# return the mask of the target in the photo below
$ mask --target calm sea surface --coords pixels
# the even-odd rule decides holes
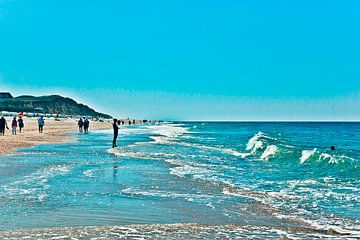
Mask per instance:
[[[74,237],[84,233],[111,237],[115,234],[131,237],[180,238],[197,237],[201,238],[224,237],[306,237],[310,238],[360,236],[360,123],[209,123],[205,122],[187,123],[180,122],[127,127],[120,129],[118,149],[111,149],[112,130],[93,131],[88,134],[76,134],[77,142],[54,145],[44,145],[22,150],[16,155],[0,157],[0,232],[3,236],[18,237],[34,234],[33,228],[43,228],[43,234],[64,235],[69,227]],[[337,148],[333,151],[329,150],[331,145]],[[120,225],[124,228],[110,227]]]

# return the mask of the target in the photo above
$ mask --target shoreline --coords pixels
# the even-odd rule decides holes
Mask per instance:
[[[11,119],[7,118],[7,122],[9,129],[5,129],[5,135],[0,137],[0,156],[3,156],[15,154],[17,149],[28,148],[43,144],[49,144],[64,143],[72,140],[73,136],[70,136],[70,133],[78,131],[77,119],[61,119],[60,121],[56,121],[51,118],[45,120],[44,130],[43,134],[38,132],[37,119],[35,118],[23,118],[25,127],[21,133],[19,132],[19,128],[17,128],[17,135],[12,135],[11,130]],[[107,121],[102,122],[96,121],[90,121],[90,127],[89,131],[94,130],[111,128],[111,122]]]
[[[277,239],[283,237],[311,237],[314,239],[345,237],[349,237],[358,236],[345,233],[338,232],[332,229],[318,229],[307,227],[292,227],[280,226],[258,225],[236,224],[212,224],[190,223],[169,223],[167,224],[129,224],[109,226],[82,226],[39,228],[0,231],[0,236],[4,238],[15,239],[31,236],[36,236],[36,238],[68,239],[72,238],[83,239],[95,238],[101,236],[110,239],[117,239],[120,237],[132,238],[155,239],[161,238],[162,239],[179,239],[190,238],[195,236],[201,238],[246,238],[250,236],[257,236],[262,235],[272,239]]]

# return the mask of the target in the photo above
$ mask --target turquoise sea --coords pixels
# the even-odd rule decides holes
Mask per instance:
[[[63,144],[43,145],[21,150],[15,155],[0,157],[0,236],[7,238],[34,236],[46,238],[73,239],[97,237],[101,236],[106,239],[123,237],[136,238],[201,238],[287,238],[360,238],[360,123],[314,123],[280,122],[275,123],[245,122],[167,122],[155,125],[143,125],[123,127],[119,131],[118,149],[111,149],[112,130],[98,130],[85,134],[74,134],[78,140]],[[335,146],[335,150],[330,150],[330,146]]]

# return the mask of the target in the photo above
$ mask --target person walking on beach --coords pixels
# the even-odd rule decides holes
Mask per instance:
[[[80,118],[78,122],[79,132],[82,133],[83,131],[83,129],[84,123],[82,118]]]
[[[113,139],[112,148],[118,147],[117,146],[116,142],[117,140],[118,134],[118,130],[119,128],[117,119],[113,119],[113,125],[114,135]]]
[[[18,121],[19,129],[20,134],[22,130],[23,127],[24,129],[24,123],[22,117],[19,117]]]
[[[12,121],[11,128],[12,126],[12,135],[16,135],[17,124],[17,120],[15,116]]]
[[[42,133],[43,132],[44,120],[43,116],[40,116],[38,119],[38,120],[39,133]]]
[[[86,117],[83,124],[84,128],[84,132],[87,133],[88,133],[89,125],[89,121]]]
[[[4,136],[5,132],[5,126],[8,130],[9,129],[7,125],[6,119],[2,116],[0,120],[0,135]]]

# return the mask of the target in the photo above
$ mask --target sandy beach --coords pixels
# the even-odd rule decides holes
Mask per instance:
[[[41,135],[38,131],[37,118],[24,118],[24,124],[25,126],[21,133],[19,132],[19,128],[17,128],[17,135],[12,135],[11,130],[11,118],[6,118],[9,129],[5,131],[5,136],[0,136],[0,155],[5,155],[13,153],[17,148],[22,148],[31,147],[40,144],[58,143],[65,142],[71,140],[69,133],[73,132],[78,130],[77,120],[73,119],[62,119],[59,121],[55,121],[52,117],[45,120],[44,132]],[[90,121],[90,131],[96,129],[100,129],[111,128],[111,122],[107,121],[102,122],[94,121]]]

